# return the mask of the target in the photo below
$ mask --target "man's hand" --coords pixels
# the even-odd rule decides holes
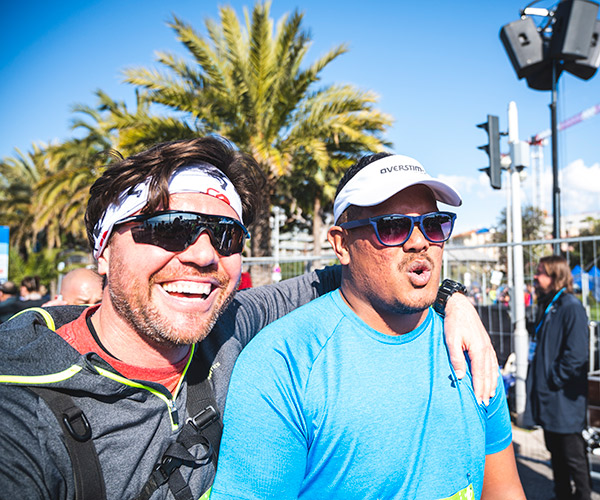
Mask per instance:
[[[466,363],[464,351],[468,352],[471,363],[474,391],[478,402],[483,402],[487,407],[490,398],[495,394],[498,377],[498,364],[497,357],[488,334],[483,325],[477,312],[467,297],[459,293],[455,293],[448,299],[445,309],[445,317],[444,326],[446,342],[450,353],[451,362],[458,378],[463,378],[466,372]]]

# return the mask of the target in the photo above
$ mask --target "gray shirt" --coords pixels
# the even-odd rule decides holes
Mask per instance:
[[[132,382],[122,378],[95,353],[80,354],[53,331],[38,312],[29,312],[0,325],[0,494],[0,498],[55,499],[74,499],[75,491],[72,467],[57,420],[43,400],[27,389],[27,385],[43,385],[67,392],[83,410],[91,425],[94,444],[98,453],[106,485],[107,498],[120,500],[134,497],[139,493],[166,449],[177,437],[187,416],[187,387],[185,380],[170,409],[162,396],[171,397],[169,391],[159,384],[141,381]],[[223,412],[230,376],[236,359],[243,348],[258,331],[271,322],[310,300],[339,286],[339,268],[329,268],[277,284],[242,291],[237,294],[206,339],[198,344],[196,353],[208,369],[219,409]],[[195,498],[200,498],[211,486],[216,471],[213,463],[198,467],[182,467],[181,471]],[[82,308],[67,306],[49,308],[57,328],[77,318],[82,313]],[[152,499],[173,498],[166,484],[153,494]]]

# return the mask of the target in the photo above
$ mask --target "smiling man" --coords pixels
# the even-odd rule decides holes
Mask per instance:
[[[110,165],[92,187],[86,214],[87,233],[105,283],[101,304],[89,308],[59,307],[24,313],[2,325],[0,336],[0,485],[6,498],[37,498],[194,499],[206,496],[214,478],[221,431],[221,418],[233,365],[241,350],[260,329],[284,314],[339,285],[339,273],[331,268],[269,286],[234,293],[241,278],[241,254],[264,187],[257,163],[218,137],[210,137],[162,144]],[[466,344],[481,365],[481,397],[489,392],[485,366],[493,366],[493,351],[468,300],[456,297],[448,301],[448,319],[454,318],[454,338],[449,338],[459,367],[465,363],[461,348]],[[464,328],[465,317],[474,327]]]
[[[478,404],[470,382],[456,378],[444,340],[442,319],[431,307],[437,296],[444,243],[451,236],[455,215],[438,209],[436,200],[458,206],[461,198],[450,186],[429,176],[419,162],[407,156],[381,154],[365,157],[347,172],[339,185],[334,205],[335,224],[327,236],[342,266],[341,288],[304,306],[264,329],[241,354],[234,369],[225,413],[223,443],[212,499],[399,499],[524,499],[512,448],[510,420],[502,384],[489,406]]]

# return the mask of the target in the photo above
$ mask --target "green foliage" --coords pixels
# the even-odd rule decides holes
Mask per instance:
[[[523,241],[535,241],[544,238],[544,213],[540,208],[529,205],[522,208],[522,225]],[[494,233],[493,241],[497,243],[502,243],[507,241],[507,213],[505,207],[499,216],[496,228],[496,233]],[[533,253],[525,256],[525,262],[537,262],[542,255],[543,248],[538,246],[527,246],[524,251]],[[500,265],[506,267],[507,260],[506,251],[506,247],[501,247],[500,252],[499,261]]]
[[[50,173],[44,156],[45,152],[44,146],[34,145],[31,152],[24,153],[17,149],[15,157],[8,157],[0,160],[0,224],[9,226],[12,244],[26,252],[31,251],[38,238],[38,234],[33,228],[35,214],[32,208],[37,183]]]
[[[371,92],[359,90],[350,85],[317,86],[324,68],[347,50],[344,44],[335,47],[311,64],[306,65],[304,60],[311,43],[310,35],[302,27],[303,14],[296,12],[283,16],[276,24],[270,17],[270,2],[257,2],[250,14],[245,8],[245,24],[241,23],[232,7],[219,8],[220,22],[209,19],[205,21],[206,37],[175,15],[169,24],[192,57],[192,64],[172,54],[158,53],[157,60],[162,69],[134,68],[125,71],[126,81],[136,86],[142,99],[152,104],[159,104],[176,114],[150,118],[152,125],[141,130],[133,120],[121,131],[121,137],[132,148],[160,139],[215,133],[226,137],[243,150],[253,155],[267,176],[266,205],[270,207],[275,197],[299,199],[308,213],[313,212],[316,196],[323,205],[331,202],[332,191],[328,172],[338,179],[337,158],[355,158],[367,151],[380,151],[386,144],[380,137],[393,120],[373,107],[378,98]],[[270,238],[267,210],[259,219],[253,230],[253,255],[269,254]],[[311,199],[308,198],[306,186],[293,180],[287,182],[290,177],[311,179]]]
[[[18,286],[25,276],[39,276],[41,283],[50,288],[50,283],[58,278],[57,261],[59,250],[55,249],[48,249],[37,252],[31,252],[25,259],[15,247],[9,246],[9,280],[14,282]]]
[[[85,235],[83,220],[89,187],[108,162],[102,152],[116,149],[126,156],[160,142],[216,134],[224,136],[242,150],[253,155],[266,175],[265,209],[252,229],[252,255],[270,254],[269,210],[274,200],[288,202],[292,213],[301,212],[313,217],[315,225],[330,206],[341,171],[366,152],[380,151],[389,144],[382,138],[393,119],[375,108],[379,97],[372,92],[341,84],[322,85],[322,70],[348,50],[344,43],[336,46],[312,62],[307,62],[306,57],[312,41],[309,32],[302,26],[303,14],[298,11],[285,15],[276,22],[270,16],[270,2],[259,2],[240,19],[231,7],[220,7],[218,20],[206,19],[204,35],[174,15],[169,25],[187,52],[187,59],[169,53],[157,52],[158,68],[133,68],[125,71],[125,81],[135,87],[137,100],[134,112],[98,89],[96,107],[75,105],[72,129],[84,132],[81,137],[48,146],[34,147],[32,152],[5,159],[0,163],[0,224],[10,225],[12,242],[19,250],[23,262],[28,262],[33,248],[40,245],[47,249],[84,245]]]
[[[544,236],[543,225],[544,227],[544,213],[540,208],[529,205],[522,208],[522,221],[523,241],[532,241],[542,239]],[[507,242],[507,215],[506,208],[504,208],[499,216],[496,228],[495,239],[496,242]]]
[[[87,247],[87,239],[84,224],[84,217],[90,186],[100,173],[107,160],[105,153],[115,141],[113,121],[110,116],[126,113],[124,105],[113,101],[98,90],[98,110],[81,105],[73,107],[76,117],[73,121],[73,129],[81,129],[86,133],[82,139],[70,139],[61,143],[39,146],[33,144],[33,152],[23,153],[17,150],[15,157],[4,158],[0,163],[0,223],[10,227],[12,245],[19,250],[20,257],[27,262],[34,248],[59,249],[66,245],[73,247]]]

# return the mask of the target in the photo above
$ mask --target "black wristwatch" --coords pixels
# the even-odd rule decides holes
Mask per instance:
[[[463,284],[449,279],[445,279],[441,284],[438,290],[436,298],[433,307],[436,312],[442,316],[446,315],[445,314],[445,310],[446,304],[451,295],[457,292],[467,295],[467,288]]]

